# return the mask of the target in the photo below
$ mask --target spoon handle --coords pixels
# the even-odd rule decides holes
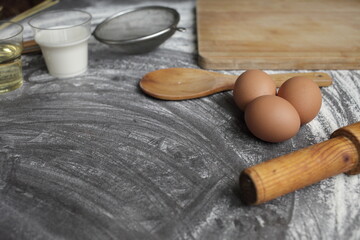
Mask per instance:
[[[275,81],[276,87],[280,87],[284,82],[290,78],[297,76],[301,76],[306,77],[314,81],[319,87],[323,87],[332,85],[333,81],[331,76],[329,74],[322,72],[313,72],[301,73],[296,72],[292,73],[288,73],[270,74],[271,78]],[[213,72],[214,77],[217,77],[219,87],[216,89],[223,91],[228,90],[232,90],[234,86],[236,79],[237,81],[238,76],[234,75],[222,74],[215,72]]]
[[[322,72],[310,72],[306,73],[288,73],[274,74],[270,74],[272,78],[275,82],[277,87],[280,87],[282,84],[283,83],[290,78],[297,76],[301,76],[306,77],[313,80],[319,87],[323,87],[332,85],[332,80],[331,76],[326,73]]]

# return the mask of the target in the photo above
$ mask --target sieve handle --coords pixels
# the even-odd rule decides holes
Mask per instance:
[[[186,30],[186,28],[182,27],[176,27],[175,30],[181,32],[185,32]]]

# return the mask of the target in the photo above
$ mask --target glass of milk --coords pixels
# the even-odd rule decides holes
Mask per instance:
[[[79,75],[86,72],[88,63],[88,40],[91,35],[91,15],[85,11],[77,10],[57,10],[44,12],[32,18],[29,22],[29,24],[32,28],[35,36],[35,40],[40,47],[48,70],[51,75],[58,78],[67,78]]]

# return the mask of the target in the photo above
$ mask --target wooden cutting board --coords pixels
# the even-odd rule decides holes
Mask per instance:
[[[211,69],[360,69],[360,0],[268,0],[197,0],[197,24],[199,60],[199,65],[204,68]]]

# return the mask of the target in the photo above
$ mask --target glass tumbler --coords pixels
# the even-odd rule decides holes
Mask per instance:
[[[21,55],[23,47],[22,45],[23,39],[23,29],[22,25],[9,21],[0,21],[0,93],[8,92],[16,89],[22,86],[23,82]]]
[[[32,28],[35,36],[35,40],[40,47],[48,70],[51,75],[58,78],[69,78],[86,72],[88,63],[88,40],[91,35],[91,20],[92,16],[87,12],[79,10],[56,10],[41,13],[30,19],[29,24]]]

